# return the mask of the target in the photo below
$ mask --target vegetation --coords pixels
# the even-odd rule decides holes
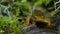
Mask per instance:
[[[0,34],[22,34],[22,28],[25,27],[26,25],[25,25],[25,20],[27,16],[32,16],[32,14],[36,10],[36,7],[38,9],[38,7],[40,7],[42,4],[48,5],[50,2],[53,1],[53,0],[0,0]],[[46,11],[43,11],[45,14],[48,16],[48,15],[53,16],[56,14],[56,11],[54,10],[48,14],[46,14]],[[56,1],[54,0],[55,3],[57,0]],[[44,10],[46,10],[45,8]],[[53,6],[54,6],[54,5]],[[40,8],[39,8],[40,9]]]

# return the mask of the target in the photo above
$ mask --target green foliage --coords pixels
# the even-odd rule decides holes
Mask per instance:
[[[0,29],[1,29],[4,31],[3,29],[5,28],[10,28],[12,30],[10,31],[15,31],[11,33],[15,33],[16,34],[17,33],[22,34],[21,29],[22,27],[23,29],[23,24],[21,25],[19,21],[18,22],[18,18],[17,20],[15,16],[10,17],[4,16],[2,16],[0,15],[1,16],[0,19]],[[8,30],[9,30],[10,29],[8,29]],[[0,30],[0,31],[1,31],[2,30]],[[8,33],[8,32],[7,31],[7,33]]]
[[[24,21],[24,18],[26,16],[32,15],[32,12],[35,10],[36,7],[39,7],[40,5],[44,3],[46,5],[49,4],[52,0],[29,0],[28,2],[27,0],[15,0],[15,1],[12,1],[12,0],[6,0],[6,1],[3,0],[0,0],[0,1],[2,3],[2,2],[8,2],[8,5],[6,6],[2,4],[0,4],[0,11],[1,9],[5,9],[12,13],[10,13],[10,16],[9,17],[8,16],[4,16],[2,14],[0,14],[0,34],[4,33],[5,31],[4,31],[4,28],[7,28],[9,31],[11,30],[12,31],[12,34],[22,34],[22,30],[21,29],[25,26],[25,23],[21,24],[22,22],[17,20],[20,19]],[[52,13],[54,13],[54,12],[51,12],[51,15],[52,15]],[[7,33],[9,33],[8,31]],[[22,12],[22,15],[21,12]],[[11,29],[9,30],[9,29]],[[44,10],[43,10],[44,11]]]

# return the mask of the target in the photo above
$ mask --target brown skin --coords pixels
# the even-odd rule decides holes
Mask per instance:
[[[31,25],[32,23],[36,23],[37,22],[38,23],[38,22],[44,22],[44,23],[47,23],[47,27],[49,27],[51,25],[51,21],[50,18],[45,18],[44,15],[45,15],[44,11],[47,11],[42,9],[42,10],[37,10],[37,9],[34,11],[34,13],[32,14],[32,16],[28,16],[26,20],[26,25],[28,25],[28,26]],[[37,22],[37,21],[39,21]]]
[[[49,18],[44,18],[45,17],[35,16],[35,18],[32,18],[31,16],[27,17],[27,19],[26,19],[26,25],[28,25],[28,26],[32,24],[33,20],[35,24],[37,22],[38,23],[38,22],[44,22],[44,23],[47,23],[47,27],[49,27],[51,25],[51,20]],[[37,22],[37,21],[39,21]]]

